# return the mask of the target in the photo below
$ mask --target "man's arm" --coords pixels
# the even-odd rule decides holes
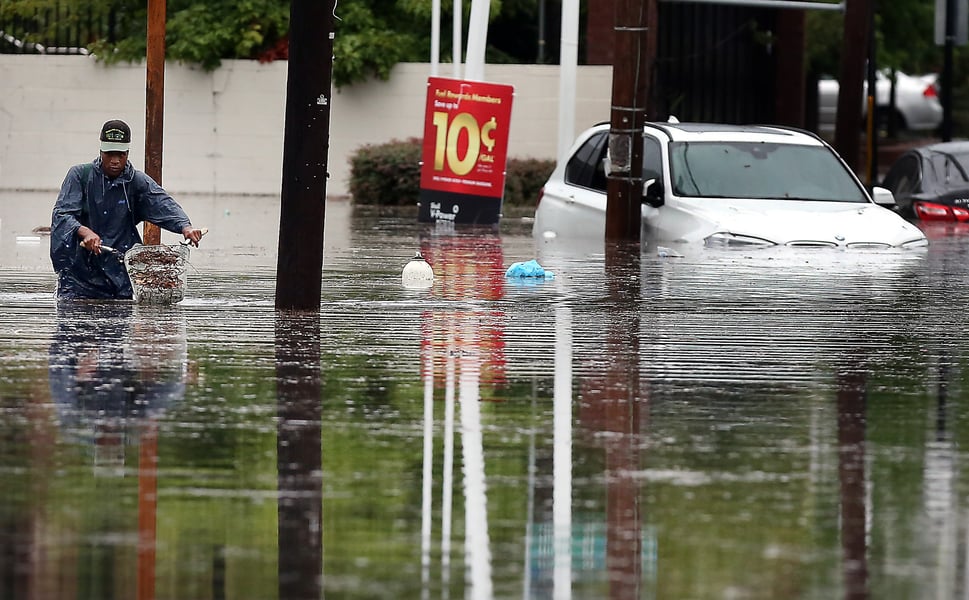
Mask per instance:
[[[159,185],[148,175],[137,170],[135,176],[139,181],[137,187],[140,191],[135,214],[137,221],[147,221],[171,232],[185,234],[186,228],[191,228],[191,220],[178,203]]]
[[[83,204],[84,198],[82,177],[83,165],[76,165],[69,170],[62,184],[52,213],[51,228],[51,242],[50,253],[54,270],[59,271],[70,266],[78,238],[85,239],[78,233],[82,226],[81,219],[83,212]],[[85,226],[88,232],[95,233]]]
[[[82,165],[76,165],[69,170],[61,186],[52,214],[52,231],[60,227],[66,227],[71,235],[81,226],[80,218],[83,211],[83,183],[81,179]]]

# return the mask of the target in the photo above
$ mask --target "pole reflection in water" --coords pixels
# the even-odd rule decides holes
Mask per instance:
[[[424,438],[421,535],[422,597],[429,597],[432,586],[430,575],[433,501],[432,497],[434,396],[435,388],[443,388],[444,395],[440,554],[441,558],[441,598],[449,598],[453,507],[455,427],[460,432],[464,502],[464,556],[466,596],[485,599],[493,597],[492,560],[487,508],[487,486],[481,412],[481,392],[482,378],[489,385],[504,379],[503,333],[501,329],[487,325],[498,315],[469,310],[427,311],[423,312],[422,371],[424,386]],[[501,240],[493,230],[461,233],[443,227],[422,241],[421,252],[434,267],[439,284],[434,294],[448,300],[500,299],[504,293],[500,267],[502,263]]]
[[[433,404],[433,369],[425,369],[423,374],[424,384],[424,408],[422,490],[421,559],[422,598],[429,598],[431,537],[432,521],[431,515],[432,499],[433,451],[433,427],[434,423]]]
[[[433,504],[434,418],[434,357],[432,344],[423,344],[422,365],[424,381],[424,440],[422,502],[422,598],[430,597],[431,579],[431,562],[433,515]],[[441,552],[441,598],[449,598],[453,483],[453,472],[455,409],[455,367],[454,352],[449,351],[445,359],[444,396],[444,417],[440,548]],[[453,335],[445,347],[454,348]]]
[[[603,431],[611,434],[605,437],[607,498],[607,563],[610,599],[640,598],[642,582],[642,517],[640,511],[638,482],[634,477],[641,467],[639,462],[640,418],[646,400],[640,396],[640,321],[639,302],[641,286],[640,268],[641,252],[638,245],[608,244],[606,250],[606,273],[610,304],[615,308],[610,315],[606,341],[605,356],[616,357],[608,366],[604,375],[604,385],[597,403]]]
[[[559,600],[571,599],[572,563],[572,354],[572,314],[568,306],[561,306],[556,309],[555,369],[553,395],[553,419],[554,423],[553,442],[553,581],[554,599]]]
[[[837,391],[841,533],[845,595],[846,600],[864,600],[868,598],[868,571],[867,548],[868,537],[866,459],[866,373],[860,369],[838,371],[839,383]]]
[[[452,517],[455,411],[455,362],[453,354],[449,352],[445,361],[445,399],[444,444],[442,489],[442,513],[441,550],[441,581],[442,597],[449,598],[450,580],[451,525]],[[454,347],[452,342],[448,347]]]
[[[479,362],[477,352],[471,351],[460,359],[459,397],[461,437],[464,462],[463,468],[465,501],[465,561],[468,566],[471,598],[486,600],[492,598],[491,561],[490,538],[488,529],[487,506],[487,493],[481,421],[479,385]]]
[[[940,352],[939,377],[934,419],[930,419],[932,427],[927,439],[923,470],[925,484],[924,497],[925,509],[928,525],[924,533],[927,546],[933,550],[938,562],[938,570],[934,583],[936,587],[935,597],[944,598],[957,597],[959,576],[958,558],[961,553],[957,537],[960,529],[958,502],[956,459],[957,447],[948,428],[950,369],[950,357],[945,349]],[[969,587],[963,581],[964,596],[969,595]],[[969,568],[961,576],[969,578]],[[964,560],[969,561],[969,553]]]
[[[463,460],[464,524],[464,560],[469,598],[492,598],[491,550],[487,511],[487,489],[480,403],[481,364],[478,333],[478,315],[470,312],[457,314],[454,319],[448,319],[444,331],[453,327],[458,335],[445,333],[447,341],[444,362],[444,440],[442,474],[441,583],[442,597],[449,597],[452,519],[455,410],[459,408],[459,429]],[[433,435],[433,386],[427,383],[434,378],[434,344],[424,344],[424,450],[422,500],[422,545],[421,549],[422,597],[430,596],[432,513]],[[455,386],[458,391],[455,403]]]
[[[316,599],[322,597],[322,475],[320,329],[320,315],[314,312],[303,313],[278,311],[275,322],[275,365],[278,422],[277,434],[278,522],[278,579],[279,597],[287,600]]]
[[[58,411],[60,426],[72,436],[89,441],[94,450],[94,477],[111,479],[124,476],[128,469],[125,463],[125,446],[140,444],[138,456],[138,529],[134,589],[125,591],[126,579],[114,563],[123,559],[109,549],[86,543],[73,557],[80,563],[88,552],[94,553],[93,560],[105,560],[103,567],[90,570],[59,564],[59,574],[89,572],[92,579],[71,584],[62,581],[56,584],[60,588],[107,592],[106,585],[115,594],[149,600],[155,597],[157,529],[158,420],[166,409],[183,398],[188,377],[187,344],[184,318],[180,311],[109,302],[61,302],[57,308],[57,330],[49,351],[49,381],[51,397]],[[86,540],[98,532],[78,532],[78,539]],[[107,514],[101,524],[111,527]]]

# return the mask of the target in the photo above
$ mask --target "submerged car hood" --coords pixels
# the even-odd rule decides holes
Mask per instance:
[[[664,224],[675,224],[669,231],[679,230],[680,236],[676,241],[701,242],[715,234],[725,234],[763,240],[779,245],[808,246],[895,246],[926,238],[921,230],[889,209],[873,204],[780,200],[678,199],[676,206],[669,204],[655,212],[656,219],[644,215],[647,226],[658,225],[661,232]]]

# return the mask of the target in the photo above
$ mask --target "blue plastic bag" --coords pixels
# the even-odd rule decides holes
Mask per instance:
[[[506,271],[505,276],[509,278],[536,278],[549,279],[554,278],[554,274],[550,271],[546,271],[535,259],[527,261],[513,263]]]

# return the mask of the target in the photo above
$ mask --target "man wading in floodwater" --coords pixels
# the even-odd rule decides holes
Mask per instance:
[[[132,135],[127,124],[119,120],[109,120],[102,126],[100,137],[100,156],[92,162],[71,167],[61,187],[52,215],[50,255],[54,269],[58,275],[57,294],[58,299],[132,299],[132,286],[121,256],[102,252],[102,243],[123,253],[142,241],[137,226],[145,220],[174,233],[180,233],[192,244],[197,246],[204,232],[193,227],[188,216],[175,200],[147,174],[134,168],[127,160]]]

